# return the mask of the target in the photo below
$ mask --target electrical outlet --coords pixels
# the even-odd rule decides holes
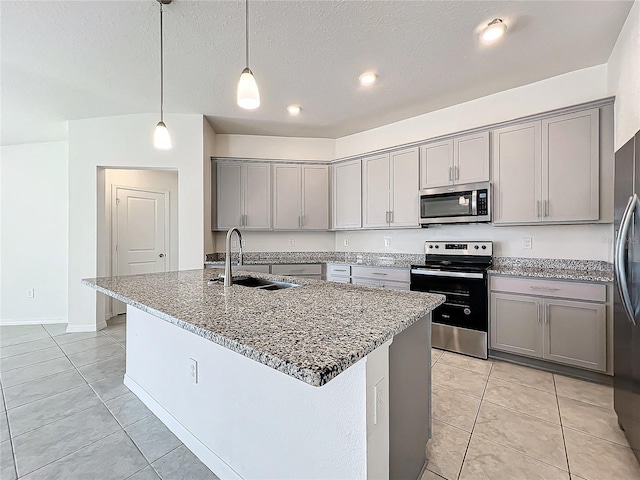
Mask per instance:
[[[523,237],[523,249],[531,250],[532,248],[532,238],[530,237]]]
[[[196,359],[190,358],[189,361],[189,371],[192,383],[197,385],[198,381],[198,364]]]
[[[289,247],[295,247],[295,239],[292,238],[288,240],[288,243]]]
[[[391,243],[392,241],[391,237],[384,237],[384,245],[386,248],[391,247]]]
[[[35,296],[35,289],[32,288],[27,290],[27,298],[34,298]]]
[[[343,243],[344,246],[347,247],[349,246],[349,238],[344,238]]]
[[[237,238],[233,238],[232,241],[232,246],[233,248],[237,248],[238,246]]]
[[[246,247],[246,240],[244,239],[242,239],[241,244],[243,248]]]

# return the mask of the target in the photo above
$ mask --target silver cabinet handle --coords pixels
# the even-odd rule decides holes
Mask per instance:
[[[394,212],[392,211],[390,211],[389,214],[389,223],[393,223],[394,221],[393,216]]]
[[[162,253],[160,254],[159,255],[160,258],[164,258],[165,256],[166,255]]]
[[[530,286],[530,289],[535,290],[546,291],[550,291],[550,292],[554,291],[558,291],[562,289],[558,288],[548,287],[534,286]]]
[[[386,211],[385,214],[385,223],[389,224],[389,211]]]
[[[536,216],[538,219],[541,215],[541,202],[542,201],[538,200],[536,202]]]
[[[453,181],[453,167],[450,166],[449,169],[449,181]]]
[[[459,179],[459,167],[455,166],[454,169],[454,179],[457,180]]]
[[[544,200],[544,216],[547,217],[549,216],[549,200]]]
[[[627,241],[627,237],[635,209],[640,201],[635,193],[630,199],[623,214],[620,227],[615,245],[614,254],[614,274],[616,278],[618,291],[622,300],[624,309],[630,321],[634,326],[636,325],[634,309],[630,297],[628,289],[626,268],[624,264],[625,258],[625,245]]]
[[[540,303],[537,303],[537,315],[538,323],[541,323],[541,314]]]
[[[300,225],[302,229],[304,226],[304,217],[305,217],[303,213],[301,216],[300,214]]]
[[[549,324],[550,321],[549,316],[550,307],[549,304],[546,304],[545,307],[545,316],[544,314],[545,320],[544,318],[545,324]]]
[[[344,269],[333,269],[334,272],[345,272],[348,270]]]
[[[373,275],[378,275],[385,276],[389,275],[387,273],[379,272],[372,272]]]

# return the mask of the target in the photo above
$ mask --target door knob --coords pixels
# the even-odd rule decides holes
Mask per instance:
[[[161,253],[162,254],[159,254],[160,259],[161,258],[165,257],[165,254]]]

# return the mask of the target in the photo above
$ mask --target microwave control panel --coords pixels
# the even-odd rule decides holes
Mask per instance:
[[[484,215],[488,215],[489,211],[488,202],[488,190],[484,189],[477,191],[477,215],[480,216]]]

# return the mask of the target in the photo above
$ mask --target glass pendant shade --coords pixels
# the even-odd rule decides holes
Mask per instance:
[[[260,97],[258,87],[255,79],[250,69],[247,67],[242,72],[237,89],[237,103],[241,108],[250,110],[258,108],[260,105]]]
[[[154,148],[162,150],[167,150],[172,148],[172,143],[170,135],[168,130],[165,124],[161,120],[157,125],[154,132]]]

